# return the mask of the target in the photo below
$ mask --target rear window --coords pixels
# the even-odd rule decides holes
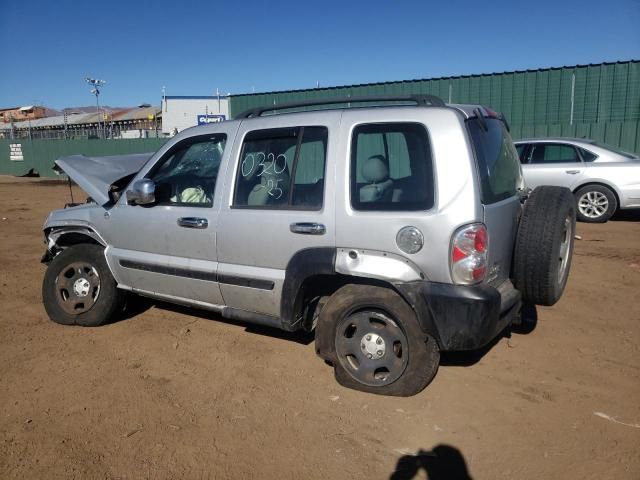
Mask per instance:
[[[518,154],[510,136],[503,123],[498,119],[484,118],[485,130],[478,118],[471,118],[467,123],[477,160],[481,184],[481,197],[484,204],[494,203],[515,195],[521,179],[521,171]]]
[[[633,154],[614,146],[608,144],[597,142],[593,142],[593,145],[597,146],[604,149],[608,150],[612,152],[623,156],[627,158],[633,159],[638,158]]]
[[[413,123],[388,123],[386,124],[368,124],[360,125],[354,129],[352,140],[351,173],[351,205],[356,210],[428,210],[434,205],[433,170],[428,135],[424,126]]]

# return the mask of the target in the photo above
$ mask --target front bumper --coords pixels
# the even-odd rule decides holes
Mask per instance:
[[[521,305],[521,293],[515,289],[510,281],[506,280],[498,288],[488,285],[463,286],[430,282],[413,282],[395,285],[414,309],[424,331],[434,337],[442,351],[457,351],[478,349],[485,346],[517,318]]]

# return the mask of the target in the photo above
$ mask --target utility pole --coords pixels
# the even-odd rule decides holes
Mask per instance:
[[[67,140],[68,136],[68,113],[67,108],[64,108],[63,112],[64,128],[64,139]]]
[[[100,88],[106,84],[107,82],[103,80],[95,79],[89,77],[85,77],[86,82],[93,87],[90,92],[95,95],[96,99],[96,108],[98,123],[97,127],[98,127],[97,131],[100,132],[98,136],[104,137],[104,133],[101,129],[100,114],[100,107],[99,102]],[[105,123],[106,126],[106,120]]]

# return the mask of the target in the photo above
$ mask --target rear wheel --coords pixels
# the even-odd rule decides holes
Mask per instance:
[[[99,326],[109,321],[116,312],[122,309],[124,303],[125,293],[117,289],[115,281],[110,272],[105,260],[102,247],[91,244],[79,244],[67,248],[56,256],[49,264],[43,280],[42,292],[45,309],[51,320],[57,323],[68,325]]]
[[[517,234],[514,255],[514,285],[522,294],[524,300],[539,305],[552,306],[559,300],[565,288],[568,279],[573,251],[576,216],[575,204],[569,189],[563,187],[543,186],[535,189],[526,201]]]
[[[439,363],[439,351],[434,339],[421,330],[414,312],[398,294],[387,288],[364,285],[347,285],[332,295],[320,314],[316,331],[316,344],[319,354],[333,365],[337,381],[345,387],[383,395],[408,396],[417,394],[427,386],[436,374]]]
[[[577,217],[579,221],[590,223],[603,223],[609,220],[615,212],[617,208],[617,200],[613,192],[607,187],[600,185],[588,185],[576,191],[575,196],[577,207]]]

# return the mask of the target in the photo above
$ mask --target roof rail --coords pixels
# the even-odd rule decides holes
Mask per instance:
[[[414,102],[417,106],[445,107],[444,101],[437,96],[429,95],[409,95],[407,96],[369,96],[347,97],[341,97],[321,99],[310,101],[298,102],[267,106],[256,107],[244,111],[234,117],[236,119],[246,119],[260,116],[266,112],[303,107],[325,105],[329,105],[341,103],[364,103],[387,102]]]

